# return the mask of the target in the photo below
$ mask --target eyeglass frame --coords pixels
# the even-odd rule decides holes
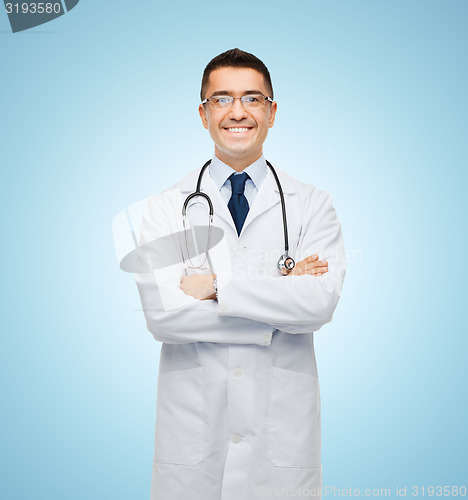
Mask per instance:
[[[245,107],[242,103],[242,98],[247,97],[250,95],[262,95],[262,97],[264,97],[266,103],[267,101],[273,104],[274,100],[268,96],[265,96],[263,93],[259,92],[254,92],[256,93],[251,93],[245,94],[240,97],[234,97],[227,94],[214,94],[208,98],[205,98],[200,104],[205,105],[211,98],[216,97],[229,97],[233,99],[232,105],[231,103],[229,107],[232,107],[234,104],[234,100],[236,99],[240,99],[242,107],[245,108]],[[264,104],[260,107],[264,107],[265,103]],[[223,109],[222,107],[218,109]],[[228,108],[227,106],[226,109]]]

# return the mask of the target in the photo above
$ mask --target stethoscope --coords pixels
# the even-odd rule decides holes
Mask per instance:
[[[205,261],[199,266],[194,266],[189,256],[190,266],[186,266],[195,269],[202,269],[205,262],[207,261],[213,275],[214,273],[208,251],[210,243],[210,237],[214,211],[212,203],[210,198],[207,194],[200,191],[201,183],[204,172],[211,162],[211,158],[202,166],[197,182],[196,191],[187,196],[182,209],[182,215],[187,255],[189,254],[187,245],[186,214],[188,204],[194,197],[201,196],[206,199],[209,207],[209,226],[207,242],[207,246],[205,252]],[[280,257],[277,264],[278,268],[282,275],[285,275],[295,267],[295,261],[289,255],[289,248],[286,212],[282,188],[276,172],[270,162],[266,160],[267,164],[274,176],[279,191],[282,210],[284,241],[284,252]]]

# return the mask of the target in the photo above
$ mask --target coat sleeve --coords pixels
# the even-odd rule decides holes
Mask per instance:
[[[296,276],[275,276],[257,277],[254,272],[234,272],[227,285],[219,290],[218,312],[221,316],[240,317],[268,324],[275,328],[288,333],[306,333],[316,331],[332,320],[333,313],[339,299],[346,270],[343,239],[340,224],[328,192],[313,188],[310,193],[304,206],[302,229],[295,257],[296,263],[309,255],[318,254],[320,260],[328,260],[328,272],[321,276],[306,275]],[[245,264],[238,266],[234,265],[233,269],[242,269]],[[248,266],[255,266],[255,262],[247,262]]]
[[[218,303],[214,300],[198,300],[185,294],[179,287],[184,271],[184,263],[176,263],[165,267],[148,272],[136,272],[135,277],[139,292],[147,328],[158,341],[173,344],[203,342],[269,345],[274,329],[271,325],[242,317],[224,317],[218,315]],[[164,201],[164,192],[150,199],[144,212],[140,232],[139,249],[147,244],[174,233],[170,223],[170,214],[166,213],[171,205]]]

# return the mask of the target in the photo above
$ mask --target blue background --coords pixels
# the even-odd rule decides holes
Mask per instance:
[[[467,484],[467,330],[465,322],[467,267],[465,261],[467,249],[467,2],[463,0],[335,0],[236,2],[81,1],[74,10],[54,21],[23,33],[12,34],[5,14],[0,12],[2,233],[1,440],[1,499],[133,500],[149,498],[159,345],[146,330],[133,277],[118,270],[110,227],[113,217],[126,206],[166,188],[212,155],[212,143],[197,114],[202,69],[214,55],[236,46],[259,56],[270,68],[278,107],[277,120],[264,147],[266,157],[293,175],[331,193],[342,224],[349,269],[334,321],[315,335],[322,394],[324,484],[344,488],[389,488],[417,486]]]

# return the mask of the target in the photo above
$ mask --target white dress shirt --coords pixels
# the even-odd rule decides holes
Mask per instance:
[[[231,167],[223,162],[214,155],[209,166],[209,172],[227,205],[232,195],[232,187],[229,178],[234,172],[235,176],[245,171],[251,178],[246,180],[244,193],[250,208],[257,193],[267,173],[267,165],[263,155],[256,161],[247,167],[241,172],[237,172]]]

